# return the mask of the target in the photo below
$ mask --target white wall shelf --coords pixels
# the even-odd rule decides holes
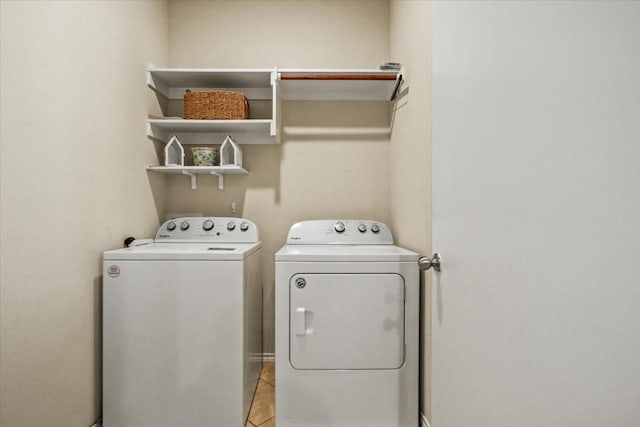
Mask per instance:
[[[238,166],[229,165],[227,166],[186,166],[182,167],[166,166],[148,166],[146,170],[158,173],[171,174],[176,174],[189,176],[191,180],[191,190],[197,190],[197,175],[213,175],[218,177],[218,188],[223,191],[224,187],[224,175],[248,175],[248,170]]]
[[[230,89],[245,93],[249,99],[273,100],[271,77],[273,73],[277,73],[277,79],[282,90],[280,95],[283,100],[340,100],[389,101],[402,80],[403,71],[369,69],[202,69],[157,68],[150,67],[146,81],[150,88],[168,99],[181,99],[186,89],[196,90],[205,89]]]
[[[402,71],[359,69],[341,69],[331,70],[309,69],[282,69],[278,73],[281,100],[322,100],[345,101],[349,100],[366,101],[390,101],[394,99],[402,81]]]
[[[279,143],[280,133],[280,101],[285,100],[339,101],[391,101],[395,99],[403,80],[402,70],[348,69],[223,69],[160,68],[150,65],[147,74],[147,84],[156,94],[165,117],[150,117],[147,122],[147,132],[149,139],[167,143],[172,135],[176,135],[182,144],[222,144],[227,135],[231,135],[236,143],[243,144],[270,144]],[[170,117],[169,110],[174,109],[186,90],[230,90],[244,93],[249,101],[266,101],[270,103],[271,113],[269,118],[252,118],[245,120],[187,120],[177,117]],[[237,166],[191,167],[180,167],[148,166],[148,170],[161,173],[186,175],[190,177],[192,190],[197,188],[197,175],[205,174],[218,176],[219,189],[224,189],[224,174],[248,174],[247,170]],[[182,113],[174,111],[174,115]]]
[[[180,118],[150,118],[147,122],[147,134],[150,139],[162,141],[166,141],[173,135],[177,135],[182,144],[222,144],[227,134],[233,135],[235,141],[240,144],[273,144],[275,134],[274,121],[269,119],[225,120],[187,120]]]
[[[149,118],[148,123],[148,137],[153,140],[167,141],[174,134],[178,136],[183,144],[221,144],[227,134],[231,134],[238,144],[273,144],[279,142],[276,122],[278,117],[277,105],[277,76],[276,69],[201,69],[175,68],[158,68],[150,65],[147,74],[147,85],[156,93],[164,114],[168,115],[168,102],[182,100],[187,88],[193,91],[206,90],[229,90],[244,93],[249,101],[267,101],[271,103],[271,111],[270,118],[264,119],[230,120],[187,120],[169,117],[163,118]]]
[[[271,77],[275,69],[197,69],[175,68],[160,68],[150,67],[147,76],[147,83],[150,88],[168,99],[182,99],[186,89],[197,90],[203,90],[228,89],[245,93],[248,99],[261,99],[265,100],[272,99],[272,90]]]

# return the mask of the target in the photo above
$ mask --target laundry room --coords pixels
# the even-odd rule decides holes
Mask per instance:
[[[637,425],[640,414],[639,270],[640,164],[640,1],[247,0],[0,0],[0,427],[192,427],[408,427]],[[242,119],[187,119],[186,97],[209,91],[239,91]]]
[[[125,237],[152,238],[168,213],[246,218],[256,223],[263,246],[261,257],[263,296],[263,353],[274,360],[274,254],[285,242],[289,228],[297,221],[328,218],[365,219],[390,225],[397,241],[421,254],[429,252],[429,123],[424,118],[429,109],[428,3],[376,1],[296,1],[2,2],[2,68],[3,140],[2,186],[3,225],[3,330],[2,425],[33,425],[47,419],[51,425],[89,426],[101,417],[101,357],[102,251],[121,247]],[[198,176],[195,191],[189,176],[158,174],[145,169],[162,163],[162,144],[149,139],[144,127],[148,117],[163,114],[157,98],[145,81],[148,67],[231,69],[374,69],[388,61],[402,62],[406,70],[398,100],[282,101],[278,142],[266,144],[241,143],[246,176],[225,175],[222,190],[216,176]],[[54,251],[27,242],[56,242]],[[266,107],[258,101],[250,106],[258,112]],[[205,143],[219,145],[224,141],[213,138]],[[15,242],[10,251],[4,249],[7,241]]]

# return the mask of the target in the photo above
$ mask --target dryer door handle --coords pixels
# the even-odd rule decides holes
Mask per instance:
[[[306,335],[306,309],[303,307],[297,307],[295,311],[295,320],[294,318],[295,325],[295,329],[296,335]]]

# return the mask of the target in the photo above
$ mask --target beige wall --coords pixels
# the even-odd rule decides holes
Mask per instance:
[[[0,168],[1,226],[0,261],[1,265],[0,424],[4,427],[39,426],[88,427],[100,416],[100,314],[101,254],[105,249],[119,247],[125,235],[150,235],[157,227],[164,204],[164,181],[147,175],[143,165],[158,162],[153,147],[145,137],[144,121],[149,108],[156,103],[145,86],[146,62],[167,62],[167,3],[158,1],[138,2],[17,2],[1,1],[0,52],[1,163]]]
[[[305,134],[305,128],[357,127],[383,127],[389,124],[389,103],[284,102],[283,107],[283,137],[280,146],[242,146],[249,175],[245,177],[226,176],[224,191],[219,191],[213,178],[199,180],[198,191],[191,191],[186,177],[168,177],[167,212],[198,212],[208,215],[242,216],[254,220],[259,227],[263,242],[264,331],[265,353],[274,351],[273,311],[274,301],[274,253],[283,245],[289,227],[298,220],[336,217],[349,218],[368,218],[389,222],[389,138],[360,134],[345,136],[339,133],[321,135]],[[174,1],[170,3],[170,67],[214,67],[373,68],[389,58],[389,1]],[[231,212],[231,202],[236,202],[237,214]]]
[[[406,80],[401,97],[396,104],[390,150],[390,208],[391,224],[398,244],[412,249],[424,255],[431,254],[431,57],[430,2],[424,1],[392,0],[390,11],[390,44],[391,58],[405,66]],[[430,272],[422,275],[422,335],[421,407],[426,416],[430,416],[430,324],[431,308]]]
[[[244,216],[258,222],[264,243],[263,274],[265,293],[265,352],[273,351],[274,252],[283,244],[289,226],[297,220],[334,217],[374,219],[391,224],[399,243],[423,253],[430,253],[430,73],[429,4],[421,1],[309,1],[210,1],[130,2],[1,2],[1,159],[1,259],[0,424],[6,427],[44,425],[79,427],[90,425],[99,415],[100,293],[101,251],[118,246],[126,235],[151,236],[164,212],[200,212],[206,215]],[[219,191],[214,177],[199,177],[198,191],[191,191],[186,177],[146,175],[144,165],[158,163],[143,126],[147,111],[158,113],[157,103],[144,83],[146,63],[185,67],[212,67],[371,68],[388,59],[405,63],[409,90],[397,104],[391,142],[388,136],[330,134],[330,127],[387,127],[390,113],[387,103],[283,102],[283,137],[280,146],[243,146],[249,176],[227,176],[225,191]],[[429,412],[429,375],[423,378],[422,406]],[[423,362],[429,370],[429,347],[425,346]],[[322,136],[304,131],[313,128],[326,128]],[[237,213],[230,212],[235,201]]]

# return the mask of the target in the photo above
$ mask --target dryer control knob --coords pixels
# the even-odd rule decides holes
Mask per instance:
[[[374,233],[379,233],[380,229],[378,225],[377,224],[373,224],[371,227],[371,231]]]
[[[176,229],[176,223],[173,221],[169,221],[171,222],[168,222],[166,227],[168,231],[172,231]]]
[[[209,231],[213,229],[214,227],[214,222],[211,220],[207,220],[205,221],[204,221],[202,226],[205,231]]]
[[[343,233],[345,231],[345,227],[344,223],[340,222],[337,222],[334,226],[335,231],[339,233]]]
[[[229,222],[227,225],[227,230],[232,231],[236,228],[236,226],[234,222]]]
[[[242,222],[240,225],[240,230],[243,231],[243,232],[248,230],[249,228],[249,224],[246,222]]]
[[[180,228],[182,231],[186,231],[189,227],[189,223],[185,221],[183,221],[182,223],[181,221]]]
[[[362,233],[366,232],[367,229],[365,224],[359,224],[358,226],[358,230]]]

